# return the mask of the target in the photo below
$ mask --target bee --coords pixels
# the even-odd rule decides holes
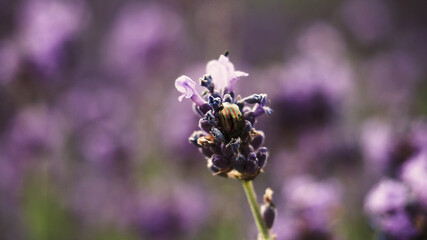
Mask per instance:
[[[219,112],[220,125],[222,130],[225,135],[227,135],[231,137],[235,137],[239,136],[242,132],[245,125],[245,121],[241,112],[237,104],[225,102],[224,101]]]

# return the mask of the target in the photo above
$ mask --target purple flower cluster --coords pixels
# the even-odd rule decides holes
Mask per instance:
[[[333,226],[330,224],[337,219],[339,210],[341,207],[341,198],[342,193],[340,184],[335,180],[328,180],[318,181],[307,175],[295,177],[286,182],[283,193],[283,198],[286,203],[285,209],[281,209],[281,214],[275,226],[279,240],[291,240],[300,239],[321,240],[336,239],[333,233]]]
[[[366,212],[370,215],[372,221],[375,227],[381,230],[383,235],[388,239],[406,240],[410,239],[423,239],[426,235],[425,223],[423,222],[426,216],[426,212],[412,199],[411,200],[410,189],[405,184],[399,181],[390,179],[383,179],[371,190],[366,199],[365,208]]]
[[[276,111],[275,118],[282,131],[294,133],[300,133],[314,128],[326,126],[333,122],[337,114],[351,93],[354,79],[352,68],[346,56],[346,48],[342,37],[334,27],[324,23],[316,23],[301,34],[297,41],[296,46],[298,50],[298,54],[286,62],[280,75],[280,84],[283,86],[275,97],[273,106]]]
[[[38,1],[30,0],[25,2],[21,9],[19,21],[20,27],[17,36],[18,42],[21,47],[22,55],[41,70],[43,72],[50,75],[58,72],[59,68],[68,63],[62,61],[69,59],[63,55],[67,55],[67,47],[76,37],[88,19],[85,2],[81,1],[69,2],[46,0]]]
[[[401,178],[410,188],[412,192],[413,196],[419,203],[421,205],[427,210],[427,154],[427,150],[425,149],[411,158],[403,165],[401,174]]]
[[[427,217],[427,157],[425,145],[425,132],[420,124],[415,124],[408,134],[401,134],[400,137],[390,137],[392,132],[390,128],[384,127],[378,128],[377,134],[376,138],[369,138],[372,145],[381,154],[370,154],[381,161],[381,166],[386,169],[385,173],[388,177],[381,180],[369,193],[366,198],[365,209],[371,220],[374,228],[379,229],[386,239],[406,240],[423,239],[427,238],[427,225],[425,221]],[[371,150],[367,153],[375,151]]]
[[[401,127],[392,128],[392,124],[378,119],[368,119],[362,127],[361,141],[363,153],[366,161],[373,167],[370,171],[375,171],[375,175],[384,174],[395,178],[399,173],[403,164],[410,158],[418,153],[425,145],[423,138],[423,136],[427,136],[426,132],[423,128],[423,124],[414,123],[406,130]]]
[[[226,176],[246,180],[254,179],[261,171],[266,162],[268,153],[267,148],[262,146],[264,142],[264,133],[257,130],[253,127],[258,117],[265,113],[269,116],[272,111],[267,105],[267,94],[254,94],[244,98],[235,95],[234,90],[236,82],[239,78],[248,76],[248,74],[240,71],[236,71],[233,64],[229,60],[227,52],[216,60],[209,61],[206,67],[207,74],[200,78],[200,84],[207,89],[200,97],[195,87],[196,83],[186,76],[182,76],[175,80],[175,86],[182,94],[179,98],[180,102],[183,98],[190,98],[194,103],[194,110],[201,118],[199,122],[200,130],[193,133],[189,140],[198,147],[208,161],[208,168],[216,175]],[[251,108],[246,104],[256,104]]]

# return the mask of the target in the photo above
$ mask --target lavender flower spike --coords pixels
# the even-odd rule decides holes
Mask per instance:
[[[370,217],[375,228],[377,228],[387,236],[389,236],[393,239],[409,239],[416,234],[416,228],[413,223],[414,222],[411,218],[411,215],[408,211],[410,203],[409,198],[409,190],[406,185],[396,180],[388,179],[383,179],[370,191],[366,199],[365,206],[366,211]]]
[[[245,77],[250,75],[244,72],[239,71],[235,71],[234,65],[230,62],[228,56],[228,52],[224,53],[226,54],[220,56],[218,60],[212,60],[208,62],[206,68],[206,72],[211,75],[214,80],[215,86],[217,90],[225,89],[231,92],[234,88],[236,81],[241,77]]]
[[[268,154],[267,148],[262,146],[265,138],[263,132],[255,130],[256,118],[262,114],[252,111],[250,105],[255,104],[257,110],[268,114],[272,112],[267,106],[267,94],[254,94],[245,98],[234,94],[234,86],[236,79],[249,74],[233,70],[234,66],[229,60],[226,53],[218,59],[208,62],[206,74],[200,78],[200,86],[207,88],[202,95],[203,99],[196,93],[195,84],[189,77],[181,76],[176,80],[175,87],[183,94],[179,98],[180,102],[184,97],[191,98],[195,103],[194,111],[200,115],[199,126],[200,130],[194,132],[189,141],[197,146],[207,161],[207,166],[215,176],[234,178],[241,181],[260,234],[260,239],[271,240],[269,229],[272,224],[274,216],[273,209],[267,213],[266,217],[268,221],[264,221],[261,214],[252,182],[263,170]]]
[[[198,131],[190,138],[190,142],[194,143],[202,152],[205,156],[208,164],[208,168],[216,175],[225,176],[242,180],[252,180],[261,172],[265,164],[267,149],[262,146],[264,141],[264,133],[255,129],[256,118],[260,116],[264,113],[270,114],[272,110],[267,105],[267,94],[253,94],[247,97],[242,98],[240,95],[236,95],[228,89],[233,80],[240,76],[247,75],[240,72],[234,71],[234,67],[225,54],[220,56],[219,60],[213,60],[208,62],[207,66],[218,71],[205,74],[200,80],[200,85],[208,90],[204,92],[203,98],[196,92],[195,83],[188,77],[184,75],[178,78],[175,83],[175,87],[183,94],[179,97],[180,102],[184,97],[191,98],[196,105],[195,111],[200,114],[199,128],[203,131]],[[224,85],[224,89],[218,87]],[[252,108],[248,105],[254,105]]]
[[[191,99],[197,106],[201,106],[205,103],[198,93],[197,92],[195,88],[195,82],[191,79],[188,77],[184,75],[183,75],[178,78],[177,78],[175,82],[175,86],[178,91],[182,93],[182,95],[178,98],[181,102],[184,97],[187,98],[191,98]]]

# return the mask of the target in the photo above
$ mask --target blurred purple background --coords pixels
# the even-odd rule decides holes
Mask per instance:
[[[211,176],[204,158],[187,140],[197,126],[198,119],[192,112],[190,101],[177,102],[179,94],[174,87],[174,80],[183,73],[196,80],[205,73],[206,63],[227,51],[236,68],[249,73],[249,77],[238,82],[236,92],[244,96],[254,93],[268,93],[274,113],[269,117],[262,117],[257,128],[265,131],[270,157],[263,173],[254,181],[259,200],[268,185],[275,190],[274,200],[278,210],[278,217],[273,228],[279,240],[356,240],[365,239],[418,240],[427,239],[427,7],[423,1],[350,0],[220,1],[109,1],[1,0],[0,5],[0,239],[10,240],[43,239],[125,239],[256,239],[257,230],[239,182]]]

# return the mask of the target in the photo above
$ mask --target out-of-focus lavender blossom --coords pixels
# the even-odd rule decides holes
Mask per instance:
[[[124,227],[129,225],[133,218],[136,205],[136,189],[133,181],[132,160],[135,152],[136,142],[136,135],[132,123],[132,105],[121,89],[115,89],[105,86],[100,86],[95,83],[91,85],[81,84],[69,89],[63,96],[59,103],[71,129],[69,139],[73,147],[75,159],[70,160],[69,169],[62,178],[67,183],[70,179],[79,179],[72,182],[67,190],[67,208],[78,216],[84,226],[89,228],[110,224],[117,227]]]
[[[307,30],[300,37],[297,42],[299,54],[286,63],[283,70],[282,81],[283,87],[276,94],[275,100],[278,113],[276,115],[284,129],[297,131],[314,126],[324,125],[330,122],[336,113],[338,107],[351,95],[353,83],[353,76],[352,69],[350,64],[345,56],[345,46],[338,32],[332,27],[326,24],[318,23]]]
[[[410,159],[403,165],[402,170],[401,177],[403,181],[409,186],[417,201],[421,204],[427,209],[427,149],[423,149],[423,151],[421,151]]]
[[[389,179],[383,179],[368,193],[365,204],[365,210],[370,216],[375,228],[379,228],[386,236],[390,236],[400,240],[400,239],[404,240],[408,239],[416,234],[416,229],[407,211],[407,207],[409,204],[409,189],[402,183],[398,181]]]
[[[71,89],[64,96],[60,103],[65,114],[68,118],[73,131],[76,146],[83,158],[96,165],[110,167],[114,170],[118,167],[114,164],[125,165],[126,159],[130,159],[135,149],[136,135],[132,129],[132,106],[128,99],[120,89],[115,90],[107,87],[89,86],[81,85]]]
[[[68,117],[76,129],[85,129],[95,125],[111,130],[124,128],[128,124],[132,110],[130,103],[125,94],[122,90],[110,87],[94,85],[92,86],[82,85],[71,88],[68,92],[64,94],[60,104]],[[93,79],[87,79],[87,81],[91,81]]]
[[[134,78],[145,75],[151,70],[156,69],[158,65],[170,67],[174,58],[172,52],[176,49],[177,43],[181,39],[183,29],[181,17],[173,11],[173,9],[161,4],[142,4],[130,3],[121,9],[104,44],[104,52],[101,56],[106,70],[125,79],[119,79],[130,81],[126,78]]]
[[[19,26],[16,37],[21,50],[22,56],[32,62],[39,67],[42,72],[49,74],[56,73],[62,65],[66,63],[67,58],[66,53],[67,44],[71,43],[88,21],[86,6],[83,1],[75,1],[71,2],[47,0],[28,0],[24,1],[19,13]]]
[[[207,197],[203,190],[198,187],[185,185],[180,184],[171,193],[158,196],[153,192],[142,197],[136,223],[142,236],[152,239],[182,239],[190,237],[195,234],[206,221],[210,213],[209,202]]]
[[[417,148],[422,149],[426,149],[427,143],[427,122],[424,120],[415,120],[411,125],[411,132],[413,137],[413,141]]]
[[[334,216],[334,210],[340,205],[341,193],[341,188],[338,182],[332,180],[328,181],[318,182],[308,176],[304,176],[293,179],[287,183],[284,189],[284,197],[287,201],[288,206],[294,213],[298,213],[300,218],[306,223],[308,228],[312,230],[327,230],[328,224]]]
[[[6,41],[0,42],[0,85],[4,85],[11,81],[15,75],[18,70],[20,62],[20,58],[18,50],[16,44],[10,41],[4,40]]]
[[[383,121],[376,119],[372,119],[365,122],[362,127],[361,136],[361,145],[363,150],[363,154],[366,160],[370,161],[370,169],[383,173],[385,165],[387,161],[387,154],[392,144],[392,131],[391,126]]]
[[[9,129],[3,136],[1,140],[2,146],[0,153],[0,165],[2,166],[0,169],[0,188],[12,190],[12,194],[20,191],[20,186],[28,169],[37,165],[41,161],[52,160],[58,157],[59,152],[61,152],[63,148],[64,120],[56,111],[43,105],[39,105],[22,109],[15,117],[11,119]]]
[[[342,189],[338,182],[334,180],[317,181],[308,175],[304,175],[287,180],[283,193],[286,210],[285,208],[281,213],[285,215],[281,218],[279,213],[279,218],[273,229],[278,232],[278,239],[334,239],[332,222],[337,218],[338,211],[341,206],[341,201]],[[287,229],[282,237],[280,233],[282,228]],[[285,223],[292,228],[280,225]]]
[[[375,43],[385,38],[392,30],[392,20],[389,9],[382,0],[350,0],[343,3],[341,7],[341,14],[347,27],[350,31],[354,38],[365,44]]]
[[[133,155],[135,151],[135,134],[129,130],[118,130],[112,131],[104,128],[95,127],[77,136],[78,140],[78,148],[81,152],[83,158],[89,161],[93,164],[99,167],[103,166],[109,169],[116,171],[126,167],[128,165],[128,161]]]
[[[370,119],[362,126],[361,143],[365,160],[368,162],[369,170],[372,171],[376,175],[381,174],[385,174],[392,177],[396,177],[399,172],[402,165],[406,161],[423,147],[423,137],[425,137],[427,132],[421,130],[421,125],[414,124],[406,130],[397,130],[400,128],[393,127],[387,122],[377,119]]]

